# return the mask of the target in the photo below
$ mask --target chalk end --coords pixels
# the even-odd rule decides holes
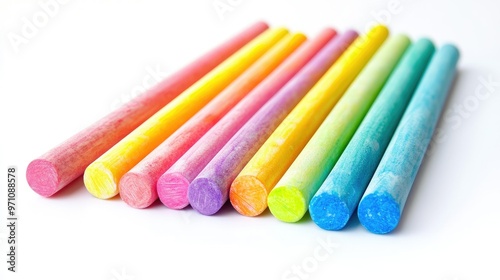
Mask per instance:
[[[269,24],[266,22],[262,20],[260,20],[256,22],[255,21],[254,26],[259,27],[265,29],[269,28]]]
[[[192,207],[200,213],[204,215],[212,215],[216,213],[220,210],[224,203],[226,199],[220,187],[217,183],[212,180],[208,178],[197,178],[192,182],[188,188],[188,200]]]
[[[56,168],[54,164],[49,161],[41,159],[36,159],[29,164],[26,171],[26,178],[29,185],[34,191],[40,195],[45,197],[49,197],[53,195],[60,190],[60,178]]]
[[[345,226],[349,220],[351,213],[348,207],[344,201],[336,194],[323,193],[314,196],[309,206],[310,215],[315,224],[321,228],[327,230],[340,230],[345,227]]]
[[[397,226],[400,219],[400,209],[399,205],[390,194],[384,193],[379,194],[375,193],[376,194],[370,194],[362,199],[358,207],[358,217],[362,225],[370,232],[378,234],[384,234],[393,231]]]
[[[158,197],[157,194],[155,181],[151,177],[146,174],[133,172],[128,172],[120,179],[119,186],[119,191],[121,199],[131,207],[141,209],[149,207]]]
[[[83,179],[86,189],[94,196],[101,199],[108,199],[113,197],[118,194],[118,186],[117,181],[114,177],[112,172],[101,163],[97,162],[94,162],[86,168]]]
[[[231,186],[229,195],[232,206],[241,214],[247,216],[257,216],[261,214],[267,207],[267,197],[268,193],[263,183],[254,176],[238,176],[232,184]]]
[[[180,173],[164,173],[159,179],[157,183],[157,188],[158,196],[161,202],[167,207],[171,209],[175,209],[179,210],[184,208],[189,205],[188,196],[188,188],[190,183],[189,180]]]
[[[280,186],[275,188],[269,193],[268,200],[268,205],[271,212],[276,218],[282,221],[291,223],[299,221],[304,215],[307,211],[307,204],[305,199],[299,189],[295,187],[284,186]]]
[[[460,51],[457,46],[451,43],[446,43],[441,47],[441,51],[449,53],[453,56],[454,56],[454,58],[458,60],[458,59],[460,55]]]
[[[338,35],[338,33],[336,29],[329,27],[324,27],[320,32],[320,36],[325,36],[330,40],[336,36]]]

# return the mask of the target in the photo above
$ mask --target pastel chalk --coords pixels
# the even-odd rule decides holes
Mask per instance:
[[[332,170],[311,202],[309,208],[313,221],[321,227],[328,230],[338,230],[343,228],[347,223],[372,177],[407,106],[434,52],[434,45],[428,39],[421,39],[411,46],[407,51],[385,85],[356,132]]]
[[[352,42],[357,35],[354,31],[349,31],[335,38],[319,53],[267,103],[239,130],[198,175],[191,183],[188,189],[188,200],[194,208],[203,214],[208,215],[216,213],[227,200],[228,192],[232,181],[268,137],[294,107],[314,85]],[[203,189],[209,189],[203,193],[213,193],[213,195],[205,196],[197,190],[203,191]]]
[[[259,22],[242,31],[236,36],[213,49],[176,72],[148,91],[127,103],[87,128],[78,133],[31,162],[27,167],[26,176],[29,186],[37,193],[48,198],[56,193],[78,177],[82,175],[86,167],[155,113],[202,77],[242,47],[267,29],[267,24]]]
[[[274,28],[266,31],[250,42],[207,74],[165,106],[89,165],[85,170],[83,179],[85,186],[89,192],[97,198],[106,199],[117,195],[119,191],[118,184],[121,177],[157,147],[232,82],[284,36],[289,32],[282,28]]]
[[[330,28],[326,28],[317,36],[313,39],[304,43],[293,53],[250,93],[216,124],[161,176],[157,182],[157,187],[158,195],[162,203],[168,207],[174,209],[181,209],[189,205],[187,197],[188,186],[208,163],[224,146],[239,129],[305,65],[335,36],[336,32]]]
[[[386,35],[387,29],[377,26],[371,34],[372,36],[367,40],[368,44],[361,43],[349,48],[347,52],[334,64],[333,68],[340,67],[336,64],[345,65],[349,64],[353,67],[345,67],[346,71],[333,70],[329,69],[326,73],[310,91],[300,102],[290,114],[293,116],[292,121],[297,116],[302,116],[302,112],[312,112],[309,114],[305,114],[306,118],[301,119],[303,124],[309,121],[309,125],[301,125],[304,130],[299,133],[287,133],[299,130],[287,129],[294,126],[289,115],[257,152],[246,166],[240,173],[245,171],[248,166],[257,166],[255,170],[261,168],[267,177],[274,178],[281,172],[288,159],[293,156],[295,151],[300,150],[302,142],[307,141],[308,133],[312,134],[315,128],[315,124],[321,121],[328,111],[335,103],[343,91],[343,86],[347,87],[350,82],[350,77],[356,75],[358,66],[363,64],[365,56],[369,56],[370,51],[364,52],[371,49],[373,43],[384,40],[384,32]],[[219,210],[226,201],[228,196],[228,186],[224,186],[216,183],[217,178],[208,178],[199,176],[190,185],[188,191],[188,198],[193,208],[204,214],[213,214]],[[281,136],[273,137],[273,135],[282,135],[286,135],[285,139],[291,142],[281,141]],[[215,192],[217,192],[217,196],[209,197]],[[274,142],[280,147],[273,148]],[[212,188],[211,192],[206,191],[207,188]],[[295,113],[298,107],[299,114]],[[271,140],[272,143],[265,145]],[[335,87],[331,84],[337,84]]]
[[[297,33],[287,35],[283,38],[204,107],[129,171],[122,176],[119,183],[120,197],[129,205],[136,208],[144,208],[149,206],[158,198],[157,189],[157,182],[161,175],[228,112],[249,93],[307,39],[303,34]]]
[[[372,56],[388,36],[388,29],[382,26],[376,26],[363,36],[356,39],[341,57],[326,73],[293,110],[267,140],[238,175],[231,186],[231,194],[239,197],[251,207],[261,213],[267,208],[267,204],[278,206],[275,200],[268,198],[269,194],[305,146],[338,101]],[[272,214],[276,215],[278,207],[270,208]],[[285,207],[295,207],[295,205],[289,204]]]
[[[411,43],[407,36],[397,35],[388,39],[379,49],[348,88],[342,97],[328,115],[283,176],[269,194],[268,202],[271,213],[278,219],[285,222],[298,222],[307,211],[311,199],[328,175],[339,158],[367,112],[407,48]]]
[[[435,53],[404,114],[375,173],[364,194],[358,207],[358,216],[362,225],[371,232],[381,234],[390,232],[396,228],[399,223],[405,204],[418,171],[424,157],[454,78],[459,57],[459,51],[455,46],[448,44],[442,47]]]

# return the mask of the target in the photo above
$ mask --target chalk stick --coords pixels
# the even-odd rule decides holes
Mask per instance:
[[[231,197],[239,197],[247,207],[252,208],[258,214],[265,210],[267,206],[267,196],[301,151],[351,83],[388,35],[388,31],[385,27],[379,26],[371,30],[366,38],[362,37],[358,38],[353,44],[310,91],[285,119],[262,146],[236,178],[231,186]]]
[[[357,35],[354,31],[350,31],[335,38],[319,53],[265,105],[245,124],[217,154],[188,187],[188,201],[196,208],[202,213],[208,215],[216,213],[226,201],[230,185],[233,180],[271,133],[294,107],[338,58]],[[206,182],[211,184],[215,198],[207,197],[206,203],[194,200],[199,196],[190,197],[189,193],[193,184],[199,184],[195,181]],[[210,186],[205,189],[210,191]],[[202,207],[195,206],[201,204]]]
[[[333,29],[327,28],[321,32],[318,36],[302,45],[260,84],[239,103],[212,128],[161,176],[157,183],[158,195],[163,204],[172,209],[181,209],[189,205],[187,197],[188,186],[216,154],[246,122],[298,72],[334,37],[336,33]]]
[[[338,230],[343,228],[347,223],[372,177],[406,108],[434,52],[434,46],[428,39],[421,39],[409,48],[392,74],[349,143],[332,170],[310,203],[309,208],[313,221],[321,227],[330,230]]]
[[[459,50],[454,45],[444,45],[434,55],[405,112],[374,175],[365,192],[358,207],[358,216],[362,225],[371,232],[381,234],[390,232],[397,227],[408,196],[432,136],[454,78],[459,57]]]
[[[37,193],[48,198],[56,193],[78,177],[82,175],[86,167],[133,130],[186,89],[242,47],[268,28],[266,23],[259,22],[246,29],[236,36],[213,49],[176,72],[148,91],[132,100],[93,124],[31,162],[27,167],[26,176],[29,186]]]
[[[199,212],[205,215],[211,215],[217,212],[227,200],[231,181],[223,182],[225,184],[221,184],[220,178],[227,179],[226,174],[222,177],[216,175],[217,172],[231,172],[232,168],[234,171],[234,166],[228,165],[228,161],[223,160],[220,164],[215,165],[209,169],[205,168],[203,172],[190,184],[188,191],[188,199],[192,207]],[[320,84],[327,79],[332,78],[328,76],[328,71],[318,83]],[[345,43],[342,43],[342,47],[338,51],[345,49]],[[355,34],[351,34],[348,38],[353,38]],[[304,103],[304,99],[299,103],[300,104]],[[326,92],[326,86],[323,86]],[[308,98],[307,95],[303,98]],[[311,91],[316,87],[315,85]],[[232,155],[228,157],[230,159]]]
[[[209,169],[206,168],[198,178],[193,181],[189,187],[188,192],[188,198],[193,208],[199,211],[200,213],[208,215],[213,214],[220,209],[227,199],[229,187],[231,182],[225,180],[229,179],[233,179],[235,177],[223,176],[224,181],[221,182],[220,171],[226,172],[232,175],[231,171],[227,171],[235,167],[227,165],[227,161],[222,161],[220,165],[214,165]],[[330,69],[310,91],[315,91],[323,93],[324,96],[330,95],[325,92],[331,88],[328,88],[330,80],[337,80]],[[309,94],[298,104],[303,104],[305,100],[315,100],[315,98],[308,98]],[[324,98],[326,102],[325,106],[328,106],[329,100],[328,98]],[[364,50],[363,46],[361,44],[361,48],[356,47],[355,49]],[[314,90],[314,88],[318,88],[318,83],[321,90]],[[338,84],[346,82],[341,80]],[[321,96],[321,94],[312,94]],[[321,105],[319,109],[321,113]],[[306,104],[301,107],[307,106]],[[261,151],[262,147],[258,150]],[[375,37],[379,37],[377,34]],[[336,94],[330,94],[334,96]]]
[[[271,213],[280,220],[286,222],[298,222],[307,211],[310,200],[328,174],[331,170],[374,100],[410,42],[406,36],[401,35],[390,38],[377,52],[349,87],[339,101],[328,115],[283,176],[269,194],[268,203]]]
[[[128,172],[122,176],[119,183],[120,197],[129,205],[136,208],[144,208],[149,206],[158,198],[156,185],[160,176],[212,127],[234,106],[250,92],[307,39],[302,33],[287,35],[283,38],[226,88],[154,150]]]
[[[96,197],[104,199],[112,197],[118,194],[118,183],[121,177],[155,148],[233,81],[287,33],[283,27],[269,30],[260,35],[226,60],[190,87],[133,131],[87,167],[84,173],[84,182],[88,191]]]

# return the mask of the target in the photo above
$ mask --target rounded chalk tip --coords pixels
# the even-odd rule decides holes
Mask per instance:
[[[188,190],[188,200],[192,207],[200,213],[204,215],[212,215],[218,212],[222,207],[226,200],[226,198],[222,192],[221,187],[217,183],[212,180],[208,178],[197,178],[189,185]]]
[[[415,46],[420,48],[423,49],[428,49],[432,51],[435,51],[435,46],[431,39],[427,38],[419,38],[414,44]]]
[[[150,206],[157,198],[157,193],[155,189],[156,185],[154,180],[146,174],[132,172],[128,172],[120,179],[119,186],[119,191],[121,199],[130,206],[134,208],[142,209]]]
[[[254,26],[267,29],[268,28],[270,27],[268,23],[263,20],[260,20],[256,22],[252,25]]]
[[[400,33],[393,36],[393,39],[398,41],[405,45],[409,46],[412,42],[409,36],[405,34],[401,33]]]
[[[370,194],[362,199],[358,206],[358,217],[362,225],[369,231],[373,233],[380,234],[389,233],[397,227],[400,219],[400,209],[399,205],[390,194],[385,193],[379,194]]]
[[[238,176],[233,182],[231,186],[229,195],[232,206],[241,214],[247,216],[256,216],[261,214],[267,207],[267,197],[268,193],[263,183],[254,176],[244,175],[246,176]]]
[[[319,34],[321,34],[318,36],[326,36],[330,38],[331,39],[337,35],[337,30],[331,27],[325,27],[323,28],[322,28]]]
[[[378,24],[376,25],[375,25],[368,31],[367,36],[370,37],[376,35],[385,37],[389,35],[389,30],[387,26],[382,24]]]
[[[357,32],[355,29],[349,29],[344,32],[344,36],[347,36],[355,38],[355,37],[359,36],[358,30]]]
[[[296,222],[300,220],[304,215],[307,211],[307,204],[306,200],[303,195],[298,188],[294,187],[286,186],[278,186],[272,190],[269,194],[268,199],[268,205],[271,212],[276,218],[282,221],[287,222]]]
[[[281,34],[279,35],[283,34],[283,36],[290,33],[289,29],[283,26],[276,26],[278,27],[274,27],[273,29],[276,33],[277,34]]]
[[[295,33],[291,33],[291,37],[297,40],[301,40],[303,42],[307,40],[307,35],[301,32],[293,32]]]
[[[118,183],[115,179],[113,173],[100,162],[94,162],[87,167],[85,171],[83,176],[84,184],[89,193],[98,198],[103,199],[108,199],[113,197],[118,194]]]
[[[51,196],[60,190],[60,180],[59,175],[56,168],[54,164],[49,161],[41,159],[36,159],[29,164],[26,171],[26,178],[29,186],[37,193],[42,196],[47,197]]]
[[[161,202],[168,208],[173,209],[179,210],[184,208],[189,205],[188,196],[188,188],[190,183],[189,180],[180,173],[164,173],[157,182],[157,190],[158,196]]]
[[[446,43],[441,47],[439,51],[447,54],[457,60],[460,56],[460,52],[458,48],[453,44],[449,43]]]
[[[321,228],[327,230],[340,230],[345,227],[349,220],[351,215],[349,208],[345,202],[336,194],[325,193],[321,193],[314,196],[309,206],[309,211],[313,222]]]

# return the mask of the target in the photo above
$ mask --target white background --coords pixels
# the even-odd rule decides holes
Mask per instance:
[[[396,13],[387,9],[390,0],[370,1],[226,1],[112,1],[68,1],[34,34],[17,47],[10,42],[13,33],[22,36],[23,18],[31,22],[47,1],[0,1],[0,111],[1,249],[0,279],[104,279],[108,280],[185,279],[293,279],[291,269],[297,265],[305,273],[301,279],[435,279],[443,280],[500,279],[498,267],[500,247],[500,163],[500,81],[499,2],[495,0],[471,1],[401,0]],[[330,26],[342,31],[352,27],[360,31],[377,18],[387,23],[393,33],[405,32],[414,40],[428,35],[437,45],[454,42],[462,50],[458,76],[445,108],[450,118],[441,120],[439,125],[442,136],[422,165],[398,229],[391,234],[382,236],[366,232],[355,216],[344,230],[335,233],[321,230],[308,217],[296,224],[286,224],[274,219],[268,211],[258,218],[244,218],[227,205],[215,217],[202,216],[192,209],[173,211],[156,202],[150,209],[138,210],[131,208],[117,198],[106,201],[94,198],[85,190],[81,178],[51,199],[40,197],[29,188],[24,177],[27,164],[33,159],[109,112],[112,108],[128,99],[141,89],[142,80],[154,69],[170,73],[258,19],[266,20],[271,26],[282,26],[314,36],[324,27]],[[6,167],[14,164],[19,168],[18,215],[18,274],[7,272],[6,255]],[[221,14],[213,6],[214,2],[231,4],[231,10]],[[482,88],[481,79],[497,81],[488,91]],[[328,251],[320,245],[329,242],[337,244]],[[475,95],[478,87],[481,94],[481,100]]]

